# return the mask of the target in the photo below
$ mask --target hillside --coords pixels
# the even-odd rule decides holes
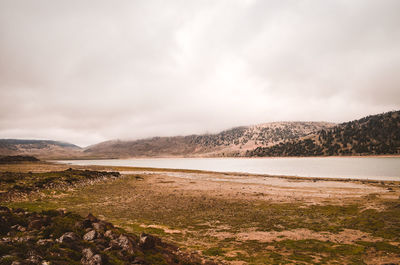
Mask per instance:
[[[74,156],[79,156],[82,149],[78,146],[68,143],[56,141],[48,140],[31,140],[9,139],[0,139],[0,155],[25,155],[36,156],[42,158],[66,158]]]
[[[298,139],[292,140],[267,147],[258,147],[251,151],[247,152],[246,156],[324,156],[347,155],[371,155],[400,154],[400,110],[386,113],[370,116],[357,120],[340,124],[329,129],[323,129],[314,134],[309,135]]]
[[[158,137],[129,141],[125,141],[117,140],[100,143],[89,147],[84,150],[84,154],[91,157],[113,157],[117,158],[124,157],[145,157],[168,156],[243,156],[248,150],[252,150],[258,146],[268,147],[278,143],[305,136],[323,129],[329,129],[335,125],[331,123],[319,122],[275,122],[257,125],[237,127],[214,134],[167,137]]]

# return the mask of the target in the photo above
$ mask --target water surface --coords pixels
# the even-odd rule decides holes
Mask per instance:
[[[400,157],[319,157],[317,158],[158,158],[136,159],[85,160],[69,160],[60,162],[76,165],[93,165],[116,166],[149,167],[157,168],[186,169],[202,170],[224,172],[237,172],[276,175],[310,177],[343,178],[371,179],[380,180],[396,180],[400,181]]]

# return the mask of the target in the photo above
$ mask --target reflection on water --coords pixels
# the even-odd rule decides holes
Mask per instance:
[[[348,178],[388,180],[396,180],[400,181],[400,157],[328,157],[324,158],[320,157],[318,158],[160,158],[138,159],[87,160],[76,160],[60,161],[60,162],[78,165],[95,165],[118,166],[146,167],[180,169],[189,169],[213,171],[226,172],[242,172],[259,174],[282,175],[290,176],[313,177]]]

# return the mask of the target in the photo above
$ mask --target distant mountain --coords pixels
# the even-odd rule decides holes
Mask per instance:
[[[214,134],[165,137],[158,137],[136,140],[112,140],[93,145],[83,149],[78,146],[63,142],[44,140],[32,140],[0,139],[0,155],[32,155],[43,159],[98,158],[160,157],[174,156],[185,157],[193,157],[278,156],[326,156],[349,155],[371,155],[400,154],[400,110],[382,114],[370,116],[357,120],[340,124],[336,124],[324,122],[276,122],[250,126],[237,127]]]
[[[0,155],[6,155],[4,156],[15,155],[33,155],[42,158],[65,158],[77,156],[81,156],[81,151],[82,149],[78,146],[68,143],[56,141],[48,140],[32,140],[10,139],[0,139]]]
[[[357,120],[340,124],[329,129],[323,129],[313,134],[266,147],[259,146],[253,150],[247,152],[246,156],[326,156],[349,155],[373,155],[400,154],[400,110],[391,112],[370,116]]]
[[[336,124],[323,122],[275,122],[251,126],[244,126],[226,130],[216,134],[164,137],[157,137],[145,139],[129,141],[114,140],[100,143],[89,147],[84,150],[84,154],[91,157],[113,157],[117,158],[126,157],[146,157],[169,156],[243,156],[248,151],[260,146],[266,147],[293,139],[306,136],[317,131],[333,127]]]

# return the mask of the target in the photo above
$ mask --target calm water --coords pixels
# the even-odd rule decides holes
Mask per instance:
[[[400,157],[391,158],[385,157],[374,158],[352,157],[327,157],[325,158],[162,158],[140,159],[123,159],[101,160],[77,160],[59,161],[59,162],[77,165],[95,165],[118,166],[149,167],[157,168],[188,169],[227,172],[241,172],[261,174],[312,177],[351,178],[385,180],[396,180],[400,181]]]

